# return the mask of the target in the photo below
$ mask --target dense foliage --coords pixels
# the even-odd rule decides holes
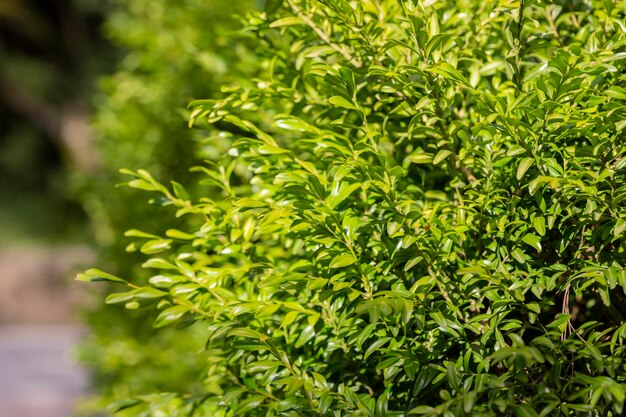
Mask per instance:
[[[548,415],[615,416],[622,414],[626,390],[625,346],[626,284],[624,233],[626,229],[626,149],[623,144],[626,113],[626,3],[617,1],[559,1],[275,0],[246,18],[246,32],[255,40],[261,74],[251,81],[243,77],[225,86],[220,97],[192,102],[191,124],[215,123],[232,145],[217,163],[198,166],[207,189],[189,193],[178,183],[165,187],[145,170],[131,171],[130,187],[156,192],[154,201],[174,217],[188,219],[161,234],[156,230],[128,231],[137,241],[129,248],[147,255],[142,268],[153,272],[147,284],[90,269],[80,280],[104,280],[127,285],[129,290],[109,295],[106,302],[159,310],[154,326],[190,325],[205,336],[206,349],[179,353],[205,359],[198,391],[159,392],[115,403],[122,415],[306,416],[544,416]]]

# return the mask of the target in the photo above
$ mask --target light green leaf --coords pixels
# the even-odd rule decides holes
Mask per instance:
[[[296,349],[302,346],[314,337],[316,333],[315,330],[314,326],[310,325],[307,325],[300,333],[300,335],[296,341],[295,345]]]
[[[618,219],[613,230],[613,236],[617,238],[618,237],[619,237],[623,234],[626,229],[626,220],[625,220],[621,218],[619,219]]]
[[[516,176],[518,180],[521,180],[527,171],[532,165],[535,162],[534,158],[527,157],[522,160],[519,165],[517,170],[517,174]]]
[[[513,146],[509,148],[506,154],[508,156],[515,156],[526,153],[527,152],[526,149],[521,146],[517,145],[513,145]]]
[[[164,310],[158,315],[153,324],[153,327],[158,328],[166,326],[179,320],[184,314],[188,312],[188,308],[181,306],[173,306]]]
[[[186,233],[176,229],[168,229],[165,234],[169,237],[174,239],[185,240],[192,240],[196,238],[196,236],[192,234]]]
[[[267,203],[257,200],[250,198],[243,198],[238,200],[233,204],[237,207],[250,209],[255,208],[262,208],[267,207]]]
[[[129,292],[115,293],[111,294],[106,297],[105,302],[107,304],[113,304],[120,303],[125,302],[123,303],[130,301],[134,296],[134,291],[127,291]]]
[[[434,410],[434,408],[429,406],[423,405],[412,408],[407,414],[408,415],[420,415],[432,413]]]
[[[453,152],[449,150],[441,149],[436,155],[432,161],[433,165],[437,165],[448,157],[448,156],[452,155]]]
[[[472,87],[468,80],[455,68],[447,62],[442,62],[427,70],[430,72],[432,72],[441,76],[447,80],[452,80],[463,85],[467,87],[472,88]]]
[[[349,196],[358,189],[362,187],[360,183],[354,183],[350,184],[344,181],[339,181],[334,184],[330,194],[326,200],[326,202],[329,208],[333,209],[343,202]]]
[[[407,159],[411,162],[417,164],[428,164],[434,161],[432,155],[419,151],[408,156]]]
[[[544,217],[542,216],[536,216],[533,220],[533,226],[540,236],[544,236],[546,233],[546,221]]]
[[[139,299],[149,299],[160,298],[168,295],[168,293],[149,286],[145,286],[147,287],[142,287],[134,291],[134,298]]]
[[[281,154],[290,153],[290,151],[286,149],[273,145],[269,144],[265,144],[261,146],[258,149],[260,153],[266,155],[270,155]]]
[[[319,129],[305,122],[301,119],[294,116],[288,115],[290,116],[277,116],[275,119],[275,124],[279,127],[286,130],[295,131],[315,133],[320,133]]]
[[[538,251],[541,251],[542,249],[540,242],[540,238],[535,235],[528,233],[523,237],[522,241],[527,244],[529,245]]]
[[[123,279],[94,268],[95,269],[90,269],[83,273],[79,273],[76,278],[76,280],[81,281],[93,282],[104,281],[122,283],[127,284],[127,282]]]
[[[526,261],[524,252],[518,247],[519,248],[515,248],[511,253],[511,254],[515,260],[516,260],[520,263],[525,263]]]
[[[330,103],[334,105],[348,109],[355,110],[357,110],[357,107],[352,103],[343,97],[341,96],[334,96],[329,99]]]
[[[333,269],[345,267],[353,264],[357,261],[355,257],[351,254],[346,253],[348,254],[344,254],[334,257],[329,266],[329,268]]]
[[[180,199],[186,201],[190,200],[190,197],[188,193],[182,185],[175,181],[171,181],[173,191],[175,196]]]
[[[623,87],[617,86],[613,86],[603,91],[607,94],[606,95],[612,98],[613,98],[621,100],[626,100],[626,91]]]
[[[293,16],[288,16],[290,17],[285,17],[277,20],[273,22],[268,26],[271,28],[275,28],[279,27],[297,25],[301,25],[306,24],[301,18]]]
[[[150,240],[146,242],[140,247],[140,251],[145,254],[153,254],[162,252],[169,249],[171,245],[172,241],[171,239],[153,239],[155,240]]]

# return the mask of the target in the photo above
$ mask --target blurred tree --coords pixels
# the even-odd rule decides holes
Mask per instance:
[[[250,9],[253,0],[113,0],[110,5],[103,31],[122,54],[113,73],[101,79],[100,90],[95,100],[97,109],[94,119],[94,135],[103,169],[83,182],[83,202],[90,219],[100,252],[101,263],[122,275],[140,278],[146,275],[136,264],[136,257],[123,251],[130,241],[123,233],[130,228],[158,230],[168,216],[154,204],[146,206],[145,196],[125,188],[114,188],[115,184],[128,179],[117,172],[124,167],[149,169],[160,178],[170,178],[186,185],[192,183],[189,168],[205,159],[213,159],[227,151],[226,142],[217,138],[208,141],[206,129],[188,129],[188,103],[195,98],[213,95],[236,74],[250,74],[251,80],[258,69],[258,63],[246,47],[245,37],[229,33],[239,25],[234,15]],[[156,333],[148,324],[155,318],[141,309],[133,313],[135,321],[128,321],[122,308],[98,305],[85,316],[92,334],[82,350],[82,358],[94,375],[99,395],[85,408],[100,409],[112,399],[129,394],[149,393],[156,387],[165,390],[195,390],[199,385],[195,380],[203,365],[203,358],[180,356],[181,351],[202,349],[204,342],[197,328],[187,328],[183,334],[170,330]]]
[[[13,196],[0,205],[5,221],[10,224],[21,224],[25,232],[47,237],[59,234],[76,221],[81,212],[78,205],[69,203],[65,170],[74,168],[92,170],[97,166],[97,157],[92,145],[88,120],[89,108],[89,97],[93,91],[96,77],[110,69],[112,50],[100,35],[99,29],[105,7],[97,2],[81,0],[3,0],[0,4],[0,193]],[[73,216],[68,216],[68,208],[72,209]]]

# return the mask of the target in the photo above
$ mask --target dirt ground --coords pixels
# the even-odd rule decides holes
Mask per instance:
[[[79,246],[74,246],[53,248],[24,246],[15,248],[0,248],[0,323],[69,323],[74,321],[76,308],[85,296],[81,293],[84,286],[73,280],[76,273],[90,266],[94,257],[89,249]]]

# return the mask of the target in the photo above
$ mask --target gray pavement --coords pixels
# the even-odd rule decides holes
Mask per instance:
[[[81,330],[75,326],[63,325],[21,325],[19,326],[0,326],[0,417],[71,417],[75,400],[87,391],[87,375],[71,359],[71,350],[80,338]]]

